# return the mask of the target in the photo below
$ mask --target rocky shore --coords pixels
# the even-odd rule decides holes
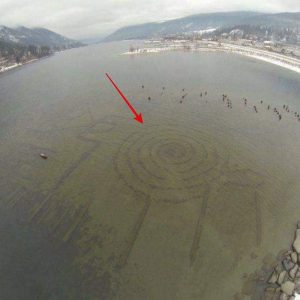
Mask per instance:
[[[264,294],[266,300],[276,299],[281,300],[287,300],[300,299],[300,221],[295,232],[295,237],[290,250],[286,251],[281,258],[281,262],[275,267],[268,280],[268,285],[265,289]]]

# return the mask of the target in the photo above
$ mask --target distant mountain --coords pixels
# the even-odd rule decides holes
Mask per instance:
[[[244,25],[267,26],[274,28],[300,28],[300,13],[289,13],[269,14],[254,12],[243,11],[241,12],[234,12],[216,13],[200,14],[158,23],[147,23],[139,25],[124,27],[118,30],[104,39],[104,41],[110,41],[130,39],[140,39],[160,37],[173,34],[178,34],[203,30],[211,28],[219,28],[231,27],[239,25]]]
[[[10,43],[15,43],[24,45],[45,46],[52,48],[58,47],[59,48],[71,48],[80,46],[84,45],[82,43],[65,37],[61,35],[47,29],[41,28],[34,28],[30,29],[25,27],[10,28],[5,26],[0,26],[0,41]]]

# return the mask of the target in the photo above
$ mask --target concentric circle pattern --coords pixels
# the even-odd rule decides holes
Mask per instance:
[[[177,203],[186,201],[199,196],[203,189],[203,185],[218,177],[220,173],[220,167],[224,161],[222,147],[208,135],[203,132],[191,129],[183,130],[182,129],[164,128],[154,126],[147,129],[132,134],[124,141],[119,150],[116,159],[116,168],[118,173],[128,186],[134,190],[149,195],[155,200]]]

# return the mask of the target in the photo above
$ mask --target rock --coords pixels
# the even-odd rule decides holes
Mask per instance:
[[[293,295],[294,290],[295,286],[295,285],[296,284],[291,281],[285,281],[281,286],[281,291],[289,296]]]
[[[300,229],[300,220],[297,224],[297,228]]]
[[[278,299],[283,300],[288,300],[288,296],[284,293],[281,293],[280,298]]]
[[[298,256],[296,252],[292,252],[290,255],[293,262],[294,263],[296,264],[298,259]]]
[[[279,251],[277,255],[277,259],[280,260],[282,260],[287,252],[287,250],[285,249],[283,249]]]
[[[281,292],[280,288],[276,288],[275,292],[272,299],[273,300],[277,299],[278,300],[281,294]]]
[[[294,300],[295,298],[295,296],[291,296],[287,299],[290,300]]]
[[[296,229],[295,238],[293,245],[293,249],[299,254],[300,254],[300,229]]]
[[[277,283],[280,285],[284,282],[287,274],[287,270],[286,272],[285,270],[281,272],[278,277]]]
[[[291,279],[294,279],[297,273],[298,269],[298,265],[296,263],[295,266],[289,271],[289,275]]]
[[[271,275],[268,281],[268,283],[272,284],[276,283],[276,282],[278,278],[278,273],[274,270]]]
[[[282,263],[284,268],[288,271],[293,268],[295,264],[294,264],[290,258],[289,256],[289,258],[285,258]]]
[[[279,264],[275,267],[275,271],[276,270],[278,274],[282,272],[284,269],[281,263]]]
[[[274,299],[274,296],[276,292],[276,288],[271,287],[267,287],[264,291],[264,299],[266,300],[270,300]]]
[[[299,267],[295,277],[299,279],[300,279],[300,270]]]
[[[300,294],[300,281],[298,280],[296,281],[295,282],[295,291],[296,293]]]

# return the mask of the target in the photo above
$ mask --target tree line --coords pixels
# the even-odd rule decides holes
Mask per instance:
[[[25,45],[5,42],[0,40],[0,58],[11,61],[15,60],[16,63],[21,63],[19,62],[25,61],[31,58],[40,58],[46,56],[47,56],[53,53],[53,51],[50,47],[46,46]]]

